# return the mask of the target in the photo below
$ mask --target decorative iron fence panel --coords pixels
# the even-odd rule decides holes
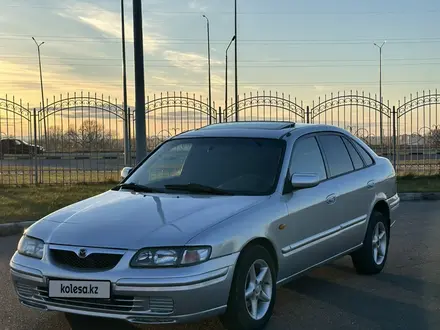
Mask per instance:
[[[440,175],[440,95],[436,90],[433,92],[429,91],[415,94],[403,99],[403,101],[398,103],[396,110],[396,134],[397,164],[400,174],[411,174]]]
[[[399,175],[409,174],[426,175],[440,174],[440,94],[435,90],[415,94],[392,104],[388,101],[381,103],[376,96],[357,91],[346,92],[327,95],[308,105],[287,94],[270,92],[244,94],[235,105],[232,101],[226,109],[217,109],[214,104],[210,107],[206,97],[181,92],[165,93],[148,97],[146,104],[146,121],[147,147],[150,151],[167,138],[183,132],[219,122],[261,120],[317,123],[335,125],[345,129],[362,139],[379,154],[389,158],[394,164]],[[0,185],[45,184],[69,184],[81,182],[95,182],[118,181],[121,167],[135,164],[135,109],[129,109],[126,115],[123,104],[119,104],[117,100],[101,95],[86,93],[73,93],[47,100],[44,108],[30,108],[28,104],[10,97],[0,98],[0,130],[1,134],[0,155]]]
[[[171,93],[167,92],[147,98],[146,107],[146,119],[147,149],[152,150],[163,141],[170,137],[185,131],[200,128],[207,125],[216,123],[220,120],[214,102],[212,107],[209,106],[208,99],[201,96],[197,97],[195,94],[191,95],[187,93]],[[135,109],[131,114],[131,126],[130,124],[132,152],[135,152],[135,120],[136,122]]]
[[[35,154],[33,148],[31,147],[34,143],[33,128],[33,116],[28,104],[24,104],[21,100],[17,100],[13,97],[12,99],[7,96],[4,98],[0,98],[0,185],[18,185],[27,184],[34,182],[35,168]],[[18,157],[14,156],[19,153]]]
[[[235,121],[238,116],[238,121],[251,121],[255,120],[259,121],[264,120],[275,121],[306,122],[306,112],[302,102],[298,103],[297,99],[283,93],[279,94],[277,92],[273,93],[270,90],[267,94],[264,90],[262,93],[251,93],[247,96],[245,93],[243,98],[238,100],[237,104],[233,103],[231,98],[231,105],[225,109],[223,117],[225,122],[231,121]]]
[[[45,108],[38,111],[37,123],[38,135],[38,144],[43,145],[45,150],[38,158],[39,182],[51,184],[82,182],[102,182],[112,180],[118,180],[120,171],[124,164],[124,138],[125,120],[123,106],[118,104],[117,100],[95,94],[74,93],[73,95],[60,96],[57,100],[55,96],[52,101],[47,100]]]

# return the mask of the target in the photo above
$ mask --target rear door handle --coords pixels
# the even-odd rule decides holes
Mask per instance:
[[[327,195],[326,200],[327,204],[331,205],[335,203],[336,201],[336,195],[334,194],[332,194],[328,196]]]
[[[367,188],[371,189],[374,188],[375,184],[375,181],[373,180],[371,180],[367,182]]]

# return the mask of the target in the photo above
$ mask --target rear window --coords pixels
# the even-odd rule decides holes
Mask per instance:
[[[373,164],[374,162],[372,158],[368,152],[358,143],[354,141],[354,143],[356,146],[356,148],[364,160],[364,161],[367,167]]]

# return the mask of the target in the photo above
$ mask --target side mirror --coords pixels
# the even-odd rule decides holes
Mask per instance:
[[[293,174],[291,178],[291,184],[294,189],[300,189],[309,188],[317,186],[320,182],[321,180],[319,176],[315,173],[296,173],[298,174]]]
[[[120,174],[122,179],[124,179],[129,175],[133,168],[131,167],[125,167],[121,170],[121,174]]]

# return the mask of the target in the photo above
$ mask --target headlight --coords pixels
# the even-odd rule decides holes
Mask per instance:
[[[211,247],[192,247],[190,248],[145,248],[138,251],[131,261],[130,265],[133,267],[167,267],[188,266],[204,262],[208,260],[211,252]]]
[[[42,259],[43,255],[44,247],[44,243],[42,240],[30,237],[23,235],[19,241],[17,250],[20,254],[39,259]]]

